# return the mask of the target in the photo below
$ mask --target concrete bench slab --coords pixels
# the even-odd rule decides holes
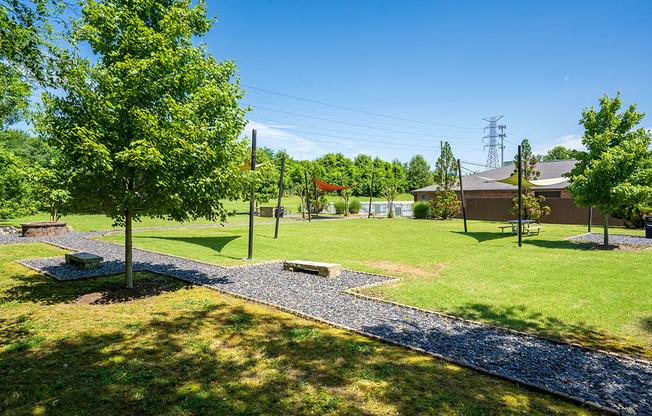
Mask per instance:
[[[90,253],[82,252],[77,253],[65,253],[65,260],[66,264],[77,264],[80,269],[90,269],[99,267],[104,258]]]
[[[320,276],[329,277],[338,277],[341,272],[341,265],[337,264],[317,262],[298,260],[293,260],[291,261],[284,261],[283,269],[291,271],[316,271]]]

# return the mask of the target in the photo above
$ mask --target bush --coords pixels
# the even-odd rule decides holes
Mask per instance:
[[[353,214],[358,214],[360,210],[362,205],[360,201],[356,199],[352,200],[351,200],[349,204],[349,212]]]
[[[334,207],[336,214],[341,215],[345,214],[346,212],[346,205],[344,201],[337,201],[335,202],[334,203]]]
[[[426,219],[430,217],[430,207],[424,202],[417,202],[413,204],[413,214],[415,218],[420,219]]]
[[[436,191],[434,199],[427,202],[428,205],[431,211],[431,216],[435,218],[446,219],[454,217],[461,210],[461,201],[458,200],[455,192],[451,191]]]

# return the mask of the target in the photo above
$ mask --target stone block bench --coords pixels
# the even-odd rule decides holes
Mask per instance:
[[[317,262],[298,260],[294,260],[290,261],[284,261],[283,268],[284,270],[295,271],[316,271],[320,276],[329,277],[338,277],[341,272],[341,265],[337,264]]]
[[[90,253],[82,252],[76,253],[65,253],[65,260],[66,264],[77,264],[80,269],[90,269],[99,267],[101,262],[104,261],[102,257]]]

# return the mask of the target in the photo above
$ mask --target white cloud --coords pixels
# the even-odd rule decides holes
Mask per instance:
[[[311,160],[328,152],[329,151],[313,141],[287,131],[294,127],[290,125],[274,125],[261,123],[250,120],[245,129],[245,133],[250,136],[252,128],[257,130],[257,145],[260,147],[268,147],[277,150],[285,149],[290,155],[298,159],[306,159]]]
[[[573,134],[560,137],[551,142],[546,145],[538,147],[534,152],[536,154],[546,154],[548,151],[557,146],[561,146],[572,149],[577,150],[586,150],[582,143],[582,138],[580,134]]]

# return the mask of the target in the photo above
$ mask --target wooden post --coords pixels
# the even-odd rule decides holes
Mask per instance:
[[[467,233],[467,223],[465,205],[464,193],[463,188],[462,182],[461,163],[459,158],[458,160],[458,172],[460,184],[461,197],[462,203],[462,207],[464,226],[464,232]]]
[[[589,216],[588,229],[588,233],[591,233],[592,221],[592,206],[590,206],[589,209]]]
[[[522,208],[522,147],[520,144],[518,147],[518,246],[522,248],[522,213],[523,215]]]
[[[248,251],[248,255],[247,259],[252,261],[253,249],[253,233],[254,217],[255,195],[255,188],[252,188],[250,204],[249,221],[249,234]],[[252,131],[252,147],[251,166],[251,170],[255,172],[256,162],[256,131],[254,128]]]
[[[308,212],[309,222],[311,222],[311,216],[310,201],[310,197],[309,193],[307,169],[304,170],[305,176],[305,184],[306,196],[306,200]]]
[[[375,167],[373,163],[372,164],[372,176],[370,194],[368,218],[370,218],[371,214],[372,205],[373,193],[373,189],[375,173]]]
[[[281,204],[283,188],[283,181],[285,161],[285,153],[282,157],[282,163],[280,176],[279,187],[279,193],[277,206],[276,217],[275,234],[274,238],[277,239],[278,235],[280,216]]]

